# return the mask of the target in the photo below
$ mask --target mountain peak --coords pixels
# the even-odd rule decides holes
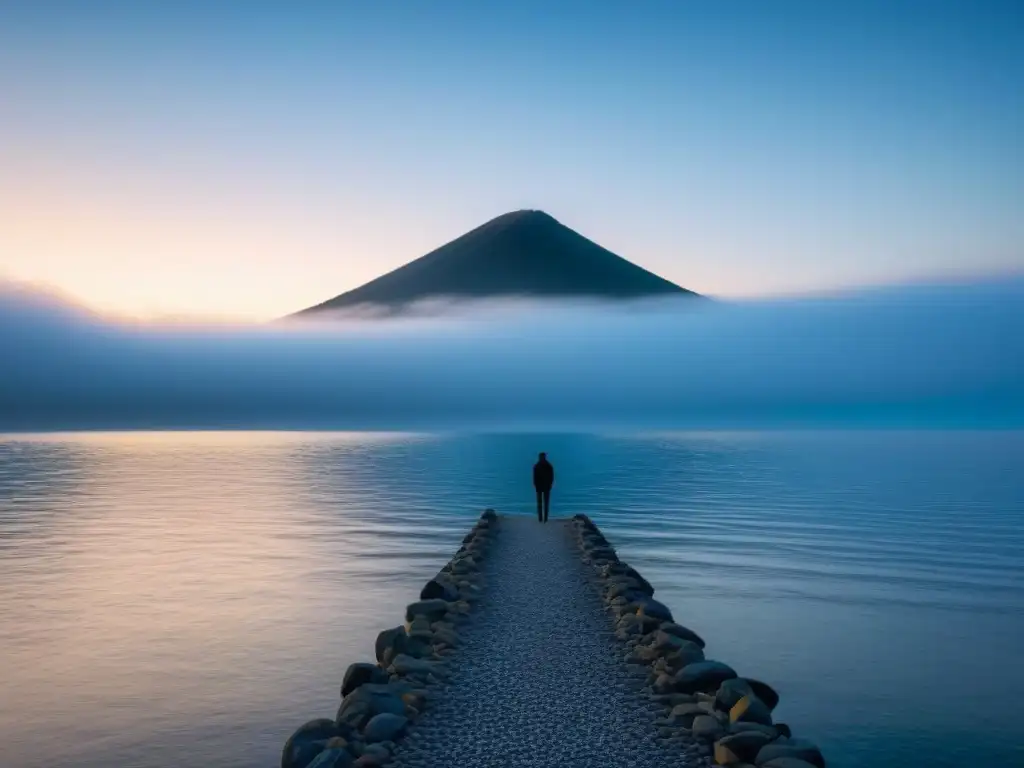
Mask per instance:
[[[481,299],[491,297],[567,298],[574,297],[624,299],[658,295],[697,295],[618,256],[562,224],[546,212],[534,209],[523,209],[502,214],[423,256],[362,286],[298,313],[304,315],[365,305],[374,305],[394,310],[417,301],[434,298]]]
[[[521,209],[501,214],[490,221],[506,220],[510,222],[549,221],[558,222],[551,215],[540,209]]]

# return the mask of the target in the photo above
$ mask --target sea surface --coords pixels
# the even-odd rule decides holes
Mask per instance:
[[[375,633],[402,620],[403,607],[450,556],[482,508],[533,515],[529,470],[538,450],[547,450],[557,470],[552,514],[588,513],[682,621],[704,635],[710,655],[775,685],[783,697],[776,716],[821,745],[833,768],[1024,766],[1020,697],[1024,683],[1024,432],[852,432],[509,435],[246,432],[81,433],[0,436],[0,767],[217,768],[275,766],[290,730],[310,718],[334,715],[341,677],[349,662],[371,659]]]

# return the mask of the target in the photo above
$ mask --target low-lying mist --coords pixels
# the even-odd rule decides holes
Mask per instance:
[[[1024,417],[1024,278],[969,284],[888,288],[826,297],[740,302],[661,300],[623,305],[509,302],[451,306],[414,317],[342,320],[320,324],[276,323],[266,325],[132,324],[102,318],[40,292],[0,284],[0,429],[208,428],[505,429],[845,426],[1015,426]]]

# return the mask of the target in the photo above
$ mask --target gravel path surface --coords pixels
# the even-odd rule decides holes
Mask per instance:
[[[703,764],[657,742],[655,711],[636,690],[636,680],[629,676],[606,614],[572,542],[567,521],[553,520],[544,525],[529,517],[502,517],[498,534],[486,559],[487,591],[473,622],[464,629],[464,642],[453,658],[451,679],[398,748],[391,765],[400,768],[434,768],[514,766],[573,768],[688,768]]]

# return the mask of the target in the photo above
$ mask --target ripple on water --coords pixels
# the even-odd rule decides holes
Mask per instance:
[[[532,514],[529,468],[538,449],[548,451],[558,470],[553,513],[587,512],[657,588],[660,598],[707,639],[714,655],[774,683],[784,695],[779,715],[825,746],[833,766],[926,764],[939,768],[979,763],[1024,764],[1009,699],[1024,683],[1015,645],[1024,632],[1024,482],[1017,466],[1024,447],[1022,433],[860,433],[593,435],[441,435],[294,433],[110,433],[0,437],[0,654],[0,742],[10,765],[136,766],[158,768],[180,765],[182,753],[196,764],[273,765],[291,728],[312,716],[333,714],[341,675],[349,662],[370,657],[377,630],[400,621],[405,604],[450,556],[483,506]],[[981,723],[964,712],[987,712]]]

